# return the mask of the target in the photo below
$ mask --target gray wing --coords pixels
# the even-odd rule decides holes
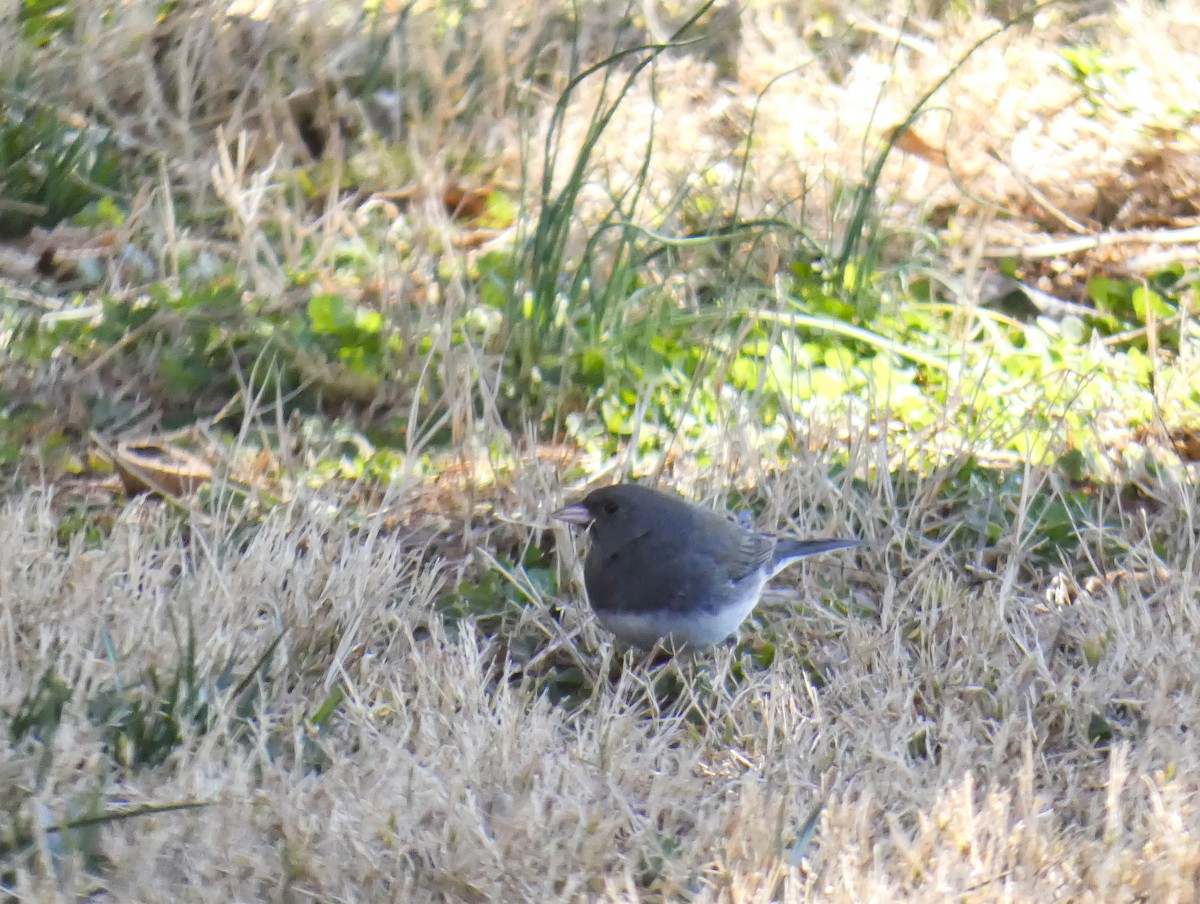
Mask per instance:
[[[766,566],[772,558],[775,542],[772,538],[746,530],[722,515],[706,511],[702,530],[703,541],[695,543],[693,547],[697,553],[712,559],[733,583],[740,582]]]

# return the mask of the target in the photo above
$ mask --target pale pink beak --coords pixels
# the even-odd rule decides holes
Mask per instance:
[[[550,518],[578,525],[589,525],[594,519],[586,506],[581,503],[559,509],[551,514]]]

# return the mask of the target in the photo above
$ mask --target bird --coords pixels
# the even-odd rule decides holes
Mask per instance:
[[[594,490],[579,502],[553,512],[551,518],[588,528],[591,544],[584,563],[584,582],[588,600],[601,625],[627,645],[649,650],[661,642],[675,650],[713,647],[733,635],[757,604],[768,581],[797,560],[812,555],[862,545],[855,539],[800,540],[757,533],[674,493],[623,482]]]

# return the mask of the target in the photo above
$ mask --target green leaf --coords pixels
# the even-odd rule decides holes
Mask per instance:
[[[1108,720],[1098,713],[1094,713],[1089,721],[1087,733],[1088,740],[1097,747],[1106,747],[1110,745],[1114,736],[1114,731]]]
[[[319,334],[335,335],[355,325],[356,317],[355,312],[342,296],[329,293],[313,296],[308,305],[308,317],[314,331]]]
[[[358,331],[367,334],[376,335],[381,332],[383,324],[383,318],[380,312],[372,310],[358,310],[355,319],[355,325]]]
[[[1065,453],[1058,458],[1057,464],[1060,470],[1070,479],[1074,481],[1083,481],[1087,476],[1087,464],[1086,459],[1082,451],[1075,449]]]
[[[829,399],[838,399],[844,394],[847,388],[846,381],[839,372],[824,368],[816,368],[812,371],[811,384],[814,396]]]
[[[1136,288],[1132,293],[1131,300],[1134,312],[1140,322],[1147,323],[1151,320],[1151,310],[1153,313],[1153,319],[1160,321],[1172,316],[1175,312],[1162,296],[1144,285]]]

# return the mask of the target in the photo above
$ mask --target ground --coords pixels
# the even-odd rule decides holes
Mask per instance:
[[[0,888],[17,900],[896,901],[1194,901],[1200,879],[1200,492],[1200,339],[1195,318],[1200,248],[1200,80],[1200,20],[1192,3],[875,5],[609,3],[225,4],[117,1],[84,7],[29,3],[0,26],[0,349],[0,730]],[[615,648],[581,600],[581,538],[547,516],[588,489],[620,478],[670,485],[705,505],[750,514],[761,530],[862,538],[862,549],[814,559],[780,577],[735,644],[689,657],[643,656]]]

